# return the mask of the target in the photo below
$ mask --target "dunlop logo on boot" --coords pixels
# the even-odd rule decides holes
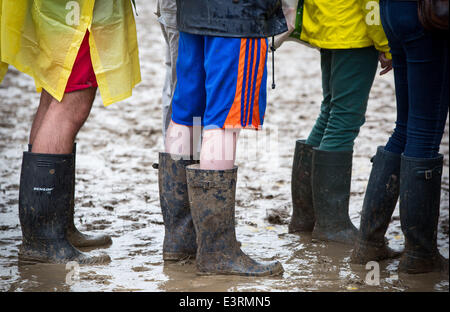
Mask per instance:
[[[45,160],[37,160],[37,167],[49,167],[53,165],[53,162]]]
[[[33,191],[38,192],[43,192],[49,194],[53,191],[54,187],[49,188],[45,187],[35,187],[34,186]]]

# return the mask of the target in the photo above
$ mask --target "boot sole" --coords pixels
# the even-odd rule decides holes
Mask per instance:
[[[249,273],[233,272],[196,272],[197,275],[202,276],[224,275],[246,276],[247,277],[265,277],[282,275],[283,272],[284,274],[284,270],[282,270],[278,272],[274,272],[270,273],[271,272],[260,274]]]
[[[50,264],[66,264],[69,262],[73,261],[77,262],[81,265],[105,265],[110,263],[111,259],[108,255],[104,255],[88,257],[84,258],[66,259],[56,260],[52,258],[47,258],[49,257],[39,255],[38,253],[32,252],[26,252],[19,250],[18,257],[19,262],[24,265],[39,264],[47,263]]]
[[[344,245],[353,246],[354,242],[355,241],[349,240],[342,240],[329,238],[329,237],[316,234],[313,231],[312,235],[312,239],[318,241],[327,242],[331,242],[338,243]]]
[[[288,232],[289,234],[302,233],[310,233],[313,231],[314,225],[313,223],[312,226],[293,226],[289,225],[288,228]]]
[[[399,272],[409,274],[416,274],[437,273],[447,274],[448,276],[448,264],[449,263],[445,264],[445,260],[439,259],[438,262],[431,262],[426,260],[421,262],[417,261],[417,267],[407,267],[403,264],[405,260],[403,259],[404,260],[400,259],[399,269],[398,267]]]
[[[380,248],[370,247],[355,247],[350,258],[350,263],[363,265],[371,261],[382,261],[392,259],[396,259],[402,256],[402,252],[397,251],[393,250],[380,250]],[[370,256],[366,255],[370,254]],[[388,248],[390,247],[385,247]]]
[[[282,268],[281,264],[278,270],[270,271],[262,273],[246,273],[229,271],[215,272],[207,272],[197,271],[196,274],[202,276],[223,275],[234,275],[238,276],[255,277],[260,277],[275,276],[282,275],[284,272],[283,266]]]
[[[18,257],[18,261],[20,265],[30,265],[48,263],[52,263],[57,264],[59,263],[50,262],[48,259],[44,258],[35,257],[28,255],[26,255],[19,253]]]
[[[311,237],[313,240],[317,240],[326,242],[330,242],[339,243],[345,245],[354,246],[355,242],[357,239],[358,232],[356,228],[355,227],[356,231],[352,231],[352,229],[342,230],[336,232],[332,234],[329,234],[325,231],[318,230],[316,226],[312,233]],[[340,236],[336,234],[340,234],[343,233],[343,235],[348,236],[344,239],[338,237]],[[345,235],[346,233],[350,233],[350,235]]]
[[[112,245],[112,241],[111,237],[107,236],[106,235],[104,239],[94,239],[84,238],[81,240],[75,239],[71,239],[69,238],[70,243],[75,247],[80,248],[93,248],[104,247]]]
[[[193,259],[197,258],[195,254],[175,253],[163,253],[163,260],[166,261],[181,261],[186,260]]]

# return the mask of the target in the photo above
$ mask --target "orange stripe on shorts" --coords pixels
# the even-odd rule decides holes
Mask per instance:
[[[261,39],[260,59],[258,71],[258,75],[256,85],[255,96],[253,112],[252,122],[252,126],[257,127],[260,125],[259,106],[259,97],[261,84],[265,66],[266,62],[266,56],[267,46],[266,39]]]
[[[249,75],[251,71],[251,57],[253,42],[250,38],[249,40],[249,50],[248,54],[247,67],[246,78],[244,88],[245,86],[244,103],[244,119],[243,121],[244,125],[242,126],[246,126],[248,110],[249,110],[248,95],[249,90],[248,86],[249,80]]]
[[[241,105],[242,91],[244,75],[245,56],[246,50],[247,38],[241,39],[239,60],[238,73],[235,96],[232,106],[225,121],[224,126],[230,125],[233,126],[241,124]]]

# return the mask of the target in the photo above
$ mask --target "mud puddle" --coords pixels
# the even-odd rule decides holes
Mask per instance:
[[[282,262],[285,272],[281,277],[253,278],[222,276],[196,276],[193,261],[164,264],[162,257],[163,228],[158,196],[157,173],[152,167],[162,147],[160,97],[164,76],[163,60],[164,52],[160,29],[153,14],[154,0],[149,5],[140,7],[137,19],[143,82],[135,89],[130,99],[104,108],[98,95],[91,116],[78,136],[76,210],[76,224],[80,230],[90,233],[107,233],[113,237],[113,245],[100,250],[86,250],[91,254],[107,252],[113,260],[108,266],[82,266],[77,269],[47,264],[19,265],[17,257],[21,236],[17,210],[19,180],[22,152],[26,147],[29,128],[39,100],[30,78],[11,70],[0,88],[0,291],[449,291],[448,277],[433,273],[410,276],[397,273],[398,260],[380,262],[380,285],[367,285],[366,276],[369,271],[365,267],[349,264],[350,248],[338,244],[315,242],[307,235],[294,235],[286,233],[290,212],[290,180],[292,160],[296,139],[305,138],[314,123],[321,101],[319,52],[289,42],[277,52],[277,89],[269,90],[265,129],[262,133],[242,132],[238,155],[239,170],[236,215],[237,235],[245,252],[259,260],[268,261],[277,259]],[[384,144],[392,130],[395,120],[395,104],[392,74],[376,79],[371,95],[366,122],[355,145],[350,213],[352,222],[358,226],[364,193],[371,167],[370,159],[378,146]],[[438,242],[441,253],[448,258],[449,237],[448,232],[448,125],[441,150],[446,154]],[[387,234],[391,247],[400,250],[404,244],[397,209]]]

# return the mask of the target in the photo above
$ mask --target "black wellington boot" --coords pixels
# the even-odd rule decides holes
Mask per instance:
[[[108,235],[90,235],[82,233],[77,229],[74,223],[74,217],[75,195],[75,188],[76,184],[75,180],[76,172],[76,142],[73,148],[74,161],[73,172],[73,178],[74,180],[72,194],[71,208],[69,216],[69,222],[67,230],[67,235],[70,242],[76,247],[99,247],[112,244],[112,238]]]
[[[305,140],[297,140],[296,145],[293,163],[291,183],[292,204],[293,208],[292,217],[288,229],[288,233],[303,232],[312,232],[314,227],[315,219],[312,195],[311,175],[312,165],[313,146],[305,144]]]
[[[236,239],[235,226],[235,199],[237,172],[237,167],[229,170],[201,170],[198,165],[192,165],[187,167],[188,192],[192,215],[197,236],[197,253],[196,258],[197,274],[202,275],[222,274],[227,275],[262,276],[277,275],[283,273],[283,267],[279,262],[265,263],[259,263],[249,257],[240,249],[240,245]]]
[[[357,237],[358,231],[349,218],[349,207],[352,167],[352,151],[324,151],[314,148],[312,178],[313,202],[316,220],[312,234],[312,238],[325,241],[331,241],[353,245]]]
[[[425,273],[435,271],[440,271],[448,273],[448,260],[441,256],[437,247],[437,233],[440,205],[441,183],[443,163],[443,155],[432,159],[425,159],[408,157],[402,156],[401,162],[400,185],[400,213],[401,225],[405,238],[405,250],[400,260],[399,271],[412,274],[419,273]]]
[[[159,184],[160,202],[165,228],[165,233],[163,247],[163,259],[167,261],[173,261],[182,260],[188,258],[195,258],[197,249],[195,228],[192,219],[189,203],[186,175],[186,166],[199,162],[195,160],[188,160],[193,157],[185,156],[179,160],[174,160],[173,157],[181,157],[165,153],[159,153]]]
[[[401,155],[384,150],[384,146],[378,146],[377,153],[372,159],[373,164],[365,195],[361,216],[360,228],[358,238],[351,256],[351,262],[358,264],[365,264],[370,261],[380,261],[386,259],[399,257],[401,253],[395,251],[388,247],[384,236],[387,230],[389,224],[399,196],[400,180],[400,165]]]
[[[72,193],[71,208],[68,216],[69,220],[67,230],[67,237],[73,246],[78,247],[99,247],[112,244],[112,240],[110,236],[106,235],[90,235],[82,233],[77,229],[74,223],[74,215],[75,197],[75,193],[76,179],[75,181],[76,173],[76,143],[74,143],[73,150],[72,152],[74,156],[73,177],[74,180],[73,185]],[[28,151],[31,152],[32,146],[30,143],[28,146]]]
[[[19,215],[23,239],[19,252],[20,261],[34,262],[66,263],[70,261],[76,261],[80,264],[104,264],[110,261],[109,256],[105,255],[94,257],[89,257],[78,250],[71,244],[67,237],[67,229],[71,206],[73,183],[73,154],[60,155],[48,154],[41,154],[24,152],[20,182],[19,199]]]

